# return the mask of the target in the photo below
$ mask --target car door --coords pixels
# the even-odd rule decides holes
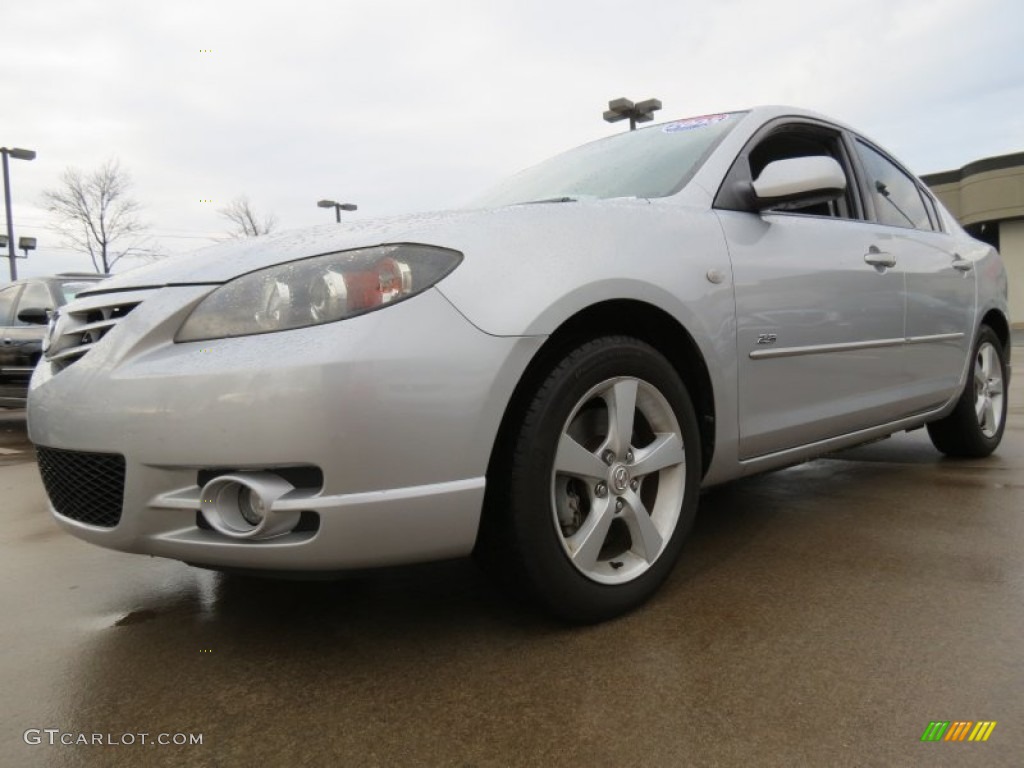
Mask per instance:
[[[892,256],[905,276],[907,303],[906,307],[904,369],[906,407],[920,411],[940,406],[957,392],[965,361],[971,347],[976,294],[973,261],[961,257],[954,236],[945,231],[935,203],[923,186],[879,148],[858,137],[853,140],[855,154],[862,167],[867,209],[876,226],[875,248]]]
[[[782,122],[771,124],[755,137],[734,164],[715,203],[732,259],[737,325],[739,440],[740,459],[748,459],[845,434],[903,416],[900,393],[904,366],[902,356],[905,299],[903,272],[876,258],[872,247],[878,240],[872,224],[865,222],[854,167],[839,129],[810,121]],[[848,178],[846,198],[811,208],[758,212],[730,202],[729,192],[754,180],[771,160],[818,154],[829,155],[839,162]]]

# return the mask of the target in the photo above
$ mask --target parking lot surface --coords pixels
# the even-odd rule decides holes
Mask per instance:
[[[693,536],[668,583],[642,610],[604,625],[576,628],[553,623],[502,597],[467,560],[384,572],[336,582],[283,582],[227,576],[173,562],[100,550],[62,533],[50,519],[30,447],[24,439],[24,412],[0,413],[0,766],[169,765],[742,766],[943,765],[1020,766],[1024,746],[1024,387],[1017,373],[1003,446],[990,460],[956,462],[941,458],[922,430],[712,491],[704,495]],[[920,741],[931,721],[997,721],[987,743]],[[199,734],[203,744],[174,744]]]

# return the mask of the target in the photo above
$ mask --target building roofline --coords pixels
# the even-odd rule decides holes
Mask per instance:
[[[972,162],[957,170],[945,171],[924,175],[920,177],[923,182],[930,186],[957,183],[970,176],[986,172],[1015,168],[1024,168],[1024,152],[1009,154],[985,158]]]

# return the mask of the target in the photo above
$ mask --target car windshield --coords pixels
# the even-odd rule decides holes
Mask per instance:
[[[735,112],[679,120],[617,135],[575,148],[515,175],[473,202],[473,207],[491,207],[532,202],[567,202],[582,198],[604,199],[625,197],[652,198],[668,196],[678,191],[693,175],[710,152],[735,125],[744,112]]]
[[[74,282],[60,282],[60,288],[63,299],[63,303],[69,303],[80,292],[94,285],[96,281],[76,281]]]

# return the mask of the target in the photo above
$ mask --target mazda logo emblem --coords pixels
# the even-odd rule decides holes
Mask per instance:
[[[625,491],[629,484],[629,473],[625,466],[619,465],[612,470],[612,484],[616,491],[621,493]]]

